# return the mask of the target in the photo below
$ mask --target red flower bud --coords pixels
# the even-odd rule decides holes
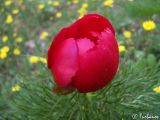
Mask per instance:
[[[76,89],[80,92],[84,93],[89,92],[93,92],[97,90],[102,88],[112,80],[117,70],[119,61],[119,55],[117,43],[115,37],[115,32],[110,22],[104,17],[100,15],[96,14],[88,14],[67,27],[62,29],[56,36],[53,41],[48,51],[48,66],[52,73],[55,79],[57,85],[54,89],[55,92],[60,92],[67,93],[75,89]]]

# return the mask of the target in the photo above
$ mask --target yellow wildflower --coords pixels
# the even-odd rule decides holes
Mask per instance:
[[[18,14],[19,12],[19,10],[17,9],[15,9],[11,12],[14,14]]]
[[[113,5],[114,1],[112,0],[105,0],[103,4],[105,6],[109,7],[113,7]]]
[[[61,12],[57,12],[56,15],[57,18],[59,18],[63,15],[62,14]]]
[[[44,9],[45,5],[46,4],[39,4],[38,7],[39,11],[40,10]]]
[[[121,53],[126,51],[126,49],[124,45],[119,45],[119,52]]]
[[[42,40],[46,39],[48,36],[49,35],[48,32],[45,31],[41,33],[40,38]]]
[[[29,62],[32,63],[34,63],[41,62],[46,64],[47,62],[46,58],[35,56],[30,56],[29,58]]]
[[[47,62],[46,58],[41,57],[40,56],[39,61],[46,64]]]
[[[52,5],[52,1],[48,1],[48,3],[47,1],[48,5]]]
[[[17,43],[21,43],[23,40],[23,38],[22,37],[18,37],[15,39]]]
[[[35,63],[39,62],[39,57],[35,56],[30,56],[29,59],[30,64],[31,63]]]
[[[7,53],[5,52],[0,51],[0,59],[4,59],[7,58]]]
[[[5,2],[5,6],[10,6],[12,4],[12,0],[6,0]]]
[[[160,93],[160,86],[156,87],[152,90],[155,91],[156,93]]]
[[[82,6],[82,8],[87,8],[88,7],[88,3],[83,3]]]
[[[59,1],[53,1],[52,5],[56,7],[60,5]]]
[[[5,46],[0,49],[1,52],[5,52],[5,53],[9,52],[10,49],[9,46]]]
[[[13,54],[17,56],[21,54],[21,51],[17,48],[16,47],[13,51]]]
[[[78,11],[79,15],[79,18],[83,17],[86,13],[87,12],[88,4],[89,3],[84,3],[84,5],[83,3],[81,7]]]
[[[126,31],[123,32],[124,37],[128,39],[130,39],[132,35],[131,32],[126,30]]]
[[[143,26],[144,30],[149,31],[150,31],[156,28],[156,25],[154,21],[150,20],[143,22]]]
[[[20,85],[16,84],[17,85],[12,86],[11,90],[12,92],[16,92],[20,91],[21,88]]]
[[[17,35],[17,33],[15,31],[13,34],[13,37],[16,37]]]
[[[5,46],[1,48],[0,51],[0,59],[4,59],[7,58],[7,54],[9,51],[9,47],[7,46]]]
[[[7,37],[6,35],[2,37],[2,41],[5,42],[9,41],[8,40],[8,35]]]
[[[80,1],[78,0],[73,0],[73,3],[76,4]]]
[[[13,22],[13,20],[12,15],[8,15],[6,19],[6,23],[9,24]]]

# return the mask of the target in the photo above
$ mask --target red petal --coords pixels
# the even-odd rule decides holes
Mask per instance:
[[[79,38],[83,38],[86,37],[90,39],[90,40],[94,39],[90,33],[92,31],[97,32],[101,32],[105,30],[103,29],[110,29],[115,36],[115,32],[110,22],[104,17],[100,15],[96,14],[89,14],[85,15],[85,16],[74,23],[73,23],[71,27],[76,26],[78,31],[77,33],[77,37]]]
[[[76,30],[77,31],[75,27],[73,27],[70,29],[69,30],[69,26],[68,28],[64,28],[57,34],[52,43],[49,49],[48,50],[48,56],[46,57],[48,57],[47,61],[48,65],[48,68],[51,68],[52,66],[52,62],[54,58],[53,57],[53,53],[56,47],[60,44],[62,44],[60,43],[69,38],[75,38],[76,34]]]
[[[103,87],[110,81],[111,81],[115,74],[117,70],[118,66],[118,48],[114,36],[111,32],[107,31],[106,31],[99,35],[98,45],[82,54],[79,57],[79,68],[77,72],[72,85],[76,88],[81,92],[92,92],[97,90]],[[82,48],[78,46],[79,50],[80,49]]]
[[[61,87],[65,87],[69,85],[72,81],[72,77],[74,76],[76,71],[77,71],[78,67],[78,51],[76,43],[74,39],[72,38],[65,40],[60,44],[55,48],[53,53],[52,54],[53,58],[51,62],[53,63],[52,67],[51,69],[53,74],[55,78],[56,83]]]
[[[95,46],[95,44],[88,39],[86,38],[81,38],[83,39],[79,39],[75,42],[77,42],[78,50],[79,54],[83,54],[84,53]]]

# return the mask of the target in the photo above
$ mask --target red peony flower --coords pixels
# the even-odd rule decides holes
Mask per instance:
[[[57,35],[54,39],[48,51],[48,66],[52,73],[55,79],[57,85],[54,89],[55,92],[59,92],[66,93],[71,91],[76,88],[79,92],[84,93],[89,92],[93,92],[102,88],[110,82],[113,78],[117,70],[119,61],[119,55],[117,43],[115,37],[115,32],[110,22],[104,17],[100,15],[96,14],[89,14],[75,22],[68,27],[62,29]]]

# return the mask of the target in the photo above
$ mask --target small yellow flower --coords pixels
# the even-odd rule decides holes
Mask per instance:
[[[73,3],[76,4],[80,1],[78,0],[73,0]]]
[[[3,52],[8,53],[10,49],[9,46],[5,46],[1,48],[0,51]]]
[[[17,32],[14,32],[13,35],[13,37],[16,37],[17,36]]]
[[[132,35],[132,33],[131,32],[126,30],[126,31],[123,32],[124,37],[128,39],[130,39]]]
[[[48,3],[47,1],[48,5],[52,5],[52,1],[48,1]]]
[[[47,62],[46,58],[41,57],[40,56],[39,61],[46,64]]]
[[[113,7],[113,5],[114,1],[112,0],[104,0],[106,1],[102,4],[105,6],[109,7]]]
[[[89,3],[83,3],[81,7],[78,11],[79,15],[79,18],[83,17],[87,12],[88,4]]]
[[[46,64],[47,62],[46,58],[35,56],[30,56],[29,58],[29,62],[32,63],[34,63],[41,62]]]
[[[10,6],[12,4],[12,0],[6,0],[5,2],[5,6]]]
[[[7,53],[8,53],[10,48],[7,46],[5,46],[1,48],[0,51],[0,59],[4,59],[7,58]]]
[[[13,92],[17,92],[21,90],[21,89],[20,85],[16,84],[17,85],[12,86],[11,91]]]
[[[39,10],[41,10],[45,8],[45,4],[39,4],[38,7]]]
[[[35,63],[39,62],[39,57],[35,56],[30,56],[29,59],[30,64],[31,63]]]
[[[45,31],[41,33],[40,38],[42,40],[46,39],[48,36],[49,35],[48,32]]]
[[[8,35],[7,37],[6,35],[2,37],[2,41],[5,42],[9,41],[8,40]]]
[[[9,24],[13,22],[13,20],[12,15],[8,15],[6,19],[6,23]]]
[[[156,87],[152,90],[155,91],[153,92],[160,93],[160,86]]]
[[[126,51],[126,49],[124,45],[119,45],[119,52],[122,53]]]
[[[4,59],[7,58],[7,53],[5,52],[0,51],[0,59]]]
[[[15,9],[11,12],[14,14],[18,14],[19,12],[19,10],[17,9]]]
[[[21,43],[23,40],[23,38],[22,37],[18,37],[15,39],[17,43]]]
[[[57,12],[56,15],[57,18],[59,18],[63,15],[62,14],[61,12]]]
[[[82,8],[88,8],[88,3],[83,3],[82,6]]]
[[[56,7],[60,5],[59,1],[53,1],[52,5]]]
[[[17,56],[21,54],[21,51],[17,48],[16,47],[13,51],[13,54]]]
[[[149,31],[150,31],[156,28],[156,25],[154,21],[150,20],[143,22],[143,25],[142,25],[144,29],[144,30]]]
[[[84,8],[80,8],[78,11],[78,12],[80,15],[84,15],[86,13],[86,9]]]

